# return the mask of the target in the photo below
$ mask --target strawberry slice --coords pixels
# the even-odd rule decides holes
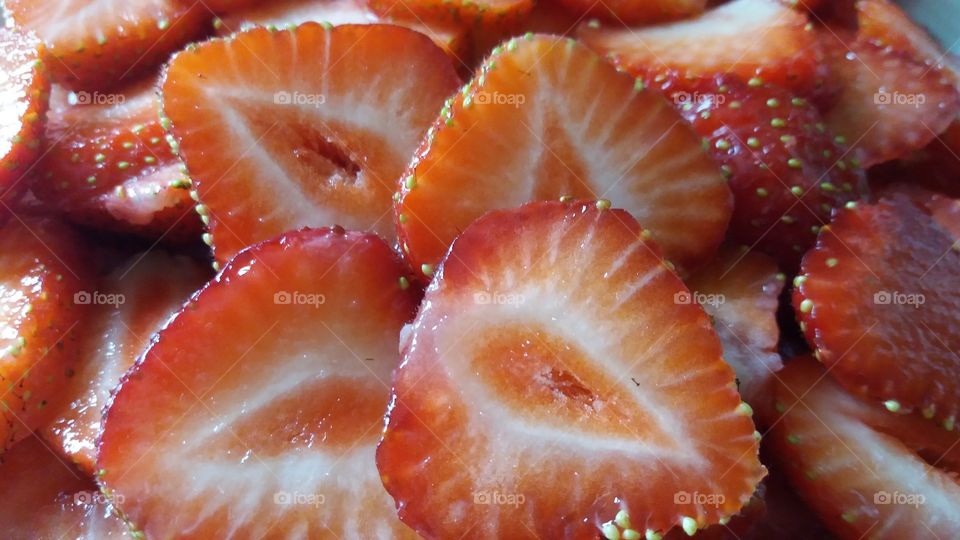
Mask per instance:
[[[900,190],[918,188],[934,191],[953,197],[960,197],[960,122],[954,122],[948,130],[933,140],[925,147],[893,161],[886,162],[872,167],[869,172],[870,183],[881,191],[889,189]]]
[[[699,140],[658,93],[638,89],[633,78],[618,72],[576,41],[554,36],[530,35],[512,40],[489,57],[473,81],[444,108],[405,175],[396,209],[401,243],[413,266],[428,275],[461,230],[489,210],[512,207],[533,200],[546,200],[569,196],[586,199],[609,198],[625,207],[651,230],[669,258],[686,269],[709,260],[722,240],[731,214],[731,193],[717,167],[704,152]]]
[[[535,4],[534,0],[367,0],[369,6],[378,14],[399,20],[419,21],[428,21],[432,23],[463,25],[486,30],[511,28],[531,12]]]
[[[48,447],[37,437],[30,437],[5,454],[0,465],[0,519],[5,539],[12,540],[43,539],[59,539],[98,540],[132,537],[121,519],[115,516],[112,508],[91,479],[58,458],[54,450]]]
[[[953,538],[960,529],[960,518],[956,511],[960,504],[960,486],[956,477],[944,469],[945,462],[955,463],[960,451],[960,436],[939,430],[915,415],[894,415],[845,393],[812,358],[799,358],[790,362],[779,375],[776,394],[782,417],[774,424],[770,439],[794,487],[839,538]]]
[[[787,87],[804,96],[812,95],[823,83],[825,74],[821,66],[823,53],[806,15],[775,0],[735,0],[708,11],[696,18],[663,25],[640,28],[623,28],[620,23],[606,28],[593,21],[579,29],[578,36],[589,46],[632,73],[645,79],[673,71],[678,72],[683,76],[702,77],[731,74],[745,81],[756,80]]]
[[[54,80],[71,88],[94,90],[103,89],[119,81],[126,81],[163,63],[172,51],[201,34],[208,11],[199,3],[183,7],[173,0],[127,0],[120,2],[109,0],[3,0],[8,24],[21,29],[34,32],[46,43],[50,57],[47,65]]]
[[[127,374],[108,411],[99,448],[100,483],[113,495],[121,511],[149,538],[191,537],[222,538],[239,534],[254,538],[415,538],[401,523],[377,473],[374,453],[388,400],[390,374],[398,362],[397,344],[402,324],[413,316],[419,297],[397,255],[377,236],[335,228],[292,232],[242,251],[161,332],[140,363]],[[180,474],[189,462],[190,475]]]
[[[940,69],[927,65],[910,54],[896,49],[883,49],[871,43],[858,39],[846,39],[844,43],[832,33],[823,32],[823,40],[827,45],[829,65],[842,90],[833,105],[825,115],[826,122],[832,132],[845,138],[858,153],[863,164],[867,167],[903,156],[909,152],[924,147],[951,125],[960,110],[960,93]]]
[[[191,173],[202,205],[198,208],[211,230],[204,240],[213,245],[216,260],[223,263],[245,246],[297,227],[334,224],[375,231],[390,241],[396,236],[390,218],[391,196],[408,160],[446,98],[460,83],[447,56],[425,36],[409,29],[387,25],[342,25],[331,28],[308,22],[290,31],[275,32],[262,28],[252,29],[225,40],[214,40],[178,54],[168,68],[163,86],[164,111],[169,117],[183,159]]]
[[[50,86],[41,58],[45,55],[42,45],[35,37],[0,28],[0,70],[4,74],[0,79],[0,107],[4,112],[0,128],[0,205],[6,207],[13,204],[24,193],[30,182],[25,179],[39,153]]]
[[[740,395],[756,409],[766,408],[769,381],[783,365],[777,350],[779,331],[776,318],[780,295],[786,278],[779,270],[775,261],[760,253],[738,248],[727,247],[709,264],[702,268],[686,282],[692,293],[688,296],[680,295],[678,301],[697,301],[711,317],[723,347],[724,358],[736,371]]]
[[[366,6],[362,0],[279,0],[257,5],[245,10],[236,10],[214,22],[218,35],[227,35],[257,26],[264,26],[280,28],[297,25],[307,22],[326,22],[334,25],[353,24],[393,23],[410,28],[428,36],[457,63],[466,62],[469,58],[469,44],[466,29],[458,25],[417,21],[393,21],[388,18],[382,18]]]
[[[19,439],[50,420],[54,409],[64,402],[64,390],[74,372],[78,356],[76,344],[85,331],[80,322],[84,319],[85,306],[77,302],[86,292],[88,280],[81,240],[74,232],[57,222],[42,218],[14,216],[0,231],[0,361],[0,410],[7,433],[0,445],[0,452],[11,442]]]
[[[581,16],[599,17],[614,23],[627,24],[644,24],[681,19],[698,15],[706,9],[707,0],[655,0],[651,1],[637,0],[613,0],[601,3],[584,0],[560,0],[561,4],[570,11]]]
[[[55,444],[58,450],[91,476],[95,473],[96,451],[95,442],[100,429],[103,409],[124,374],[147,347],[154,334],[182,305],[189,295],[201,287],[209,276],[203,266],[183,256],[175,257],[158,251],[137,255],[106,278],[91,297],[92,308],[86,323],[87,337],[81,345],[81,358],[66,394],[63,407],[57,412],[55,420],[43,430],[44,436]]]
[[[607,203],[534,202],[517,209],[492,211],[471,224],[453,244],[426,295],[417,318],[401,340],[403,363],[394,376],[394,394],[377,460],[385,487],[395,498],[401,519],[426,538],[455,538],[466,530],[475,538],[586,538],[623,511],[636,531],[665,531],[681,524],[689,534],[739,512],[765,473],[757,458],[758,445],[749,411],[736,392],[733,370],[721,359],[721,345],[699,305],[675,302],[677,295],[690,293],[660,256],[660,250],[626,210],[610,210]]]
[[[202,224],[193,211],[194,202],[189,197],[189,180],[185,178],[181,164],[168,145],[158,117],[159,102],[153,80],[149,79],[110,93],[81,91],[70,92],[59,86],[54,86],[46,134],[49,145],[38,166],[40,177],[33,190],[36,195],[80,223],[122,232],[134,233],[151,238],[182,240],[199,238]]]
[[[884,401],[897,410],[922,410],[925,416],[939,419],[947,429],[952,429],[960,406],[960,360],[953,351],[960,350],[960,251],[955,249],[953,237],[907,196],[901,195],[871,205],[855,204],[837,213],[831,226],[823,228],[815,249],[804,256],[801,275],[795,280],[794,305],[809,342],[817,349],[818,357],[848,390]]]
[[[818,228],[829,221],[830,211],[865,192],[865,175],[844,146],[835,141],[825,129],[819,112],[809,101],[772,85],[761,83],[745,84],[732,77],[689,79],[675,75],[655,81],[702,137],[728,177],[735,201],[730,233],[735,241],[756,247],[774,256],[787,269],[795,269],[803,253],[814,244]]]
[[[238,10],[260,4],[261,5],[284,0],[203,0],[203,4],[207,9],[216,13],[232,13]],[[189,6],[194,4],[196,0],[178,0],[182,5]]]

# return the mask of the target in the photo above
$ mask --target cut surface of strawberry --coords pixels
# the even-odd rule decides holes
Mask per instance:
[[[399,20],[426,21],[444,24],[454,24],[483,29],[506,28],[512,27],[533,9],[535,2],[531,0],[367,0],[369,6],[377,13]]]
[[[146,348],[153,336],[182,305],[187,298],[204,284],[209,276],[205,266],[183,256],[172,256],[159,250],[137,255],[109,275],[98,285],[96,293],[90,297],[92,306],[85,325],[85,334],[75,374],[72,378],[63,404],[52,423],[44,428],[43,434],[57,449],[89,475],[95,474],[96,440],[100,430],[103,410],[122,377]]]
[[[687,269],[709,260],[722,240],[730,218],[732,196],[716,164],[705,153],[697,136],[657,92],[637,88],[634,79],[618,71],[574,40],[554,36],[530,35],[509,41],[486,61],[472,82],[447,103],[404,176],[396,208],[400,242],[414,268],[428,274],[460,232],[488,210],[514,207],[529,201],[557,199],[564,196],[585,199],[606,198],[627,209],[650,230],[670,260]]]
[[[127,0],[120,2],[109,0],[3,0],[8,26],[33,32],[46,43],[49,54],[47,65],[55,81],[73,88],[100,90],[122,80],[128,80],[162,63],[173,50],[200,34],[208,11],[199,3],[188,6],[178,4],[175,0]]]
[[[686,18],[698,15],[704,11],[708,0],[656,0],[652,1],[632,0],[613,0],[601,3],[584,0],[560,0],[561,4],[569,10],[579,15],[603,18],[613,23],[630,24],[645,24]]]
[[[0,231],[0,355],[0,413],[10,432],[0,445],[0,451],[12,441],[20,439],[49,420],[53,409],[63,402],[65,389],[77,365],[77,343],[84,332],[82,324],[85,306],[77,302],[87,290],[89,284],[81,239],[70,229],[51,219],[14,216]]]
[[[30,437],[5,454],[0,465],[0,523],[3,529],[3,537],[8,540],[100,540],[132,537],[121,519],[115,515],[105,496],[101,494],[92,479],[72,467],[69,463],[58,458],[55,451],[36,437]]]
[[[339,226],[374,231],[389,241],[396,237],[391,218],[391,194],[412,154],[446,98],[460,83],[448,57],[423,34],[391,25],[345,25],[330,27],[308,22],[292,30],[273,32],[264,28],[251,29],[228,39],[214,40],[178,54],[168,68],[163,85],[163,105],[201,201],[198,211],[208,221],[215,258],[222,263],[246,246],[300,226]]]
[[[696,18],[663,25],[639,28],[624,28],[618,23],[606,27],[593,22],[580,27],[577,34],[587,45],[637,76],[652,78],[659,74],[674,71],[682,76],[704,77],[731,74],[746,82],[753,79],[789,88],[804,96],[811,95],[823,83],[822,50],[805,14],[792,9],[776,0],[735,0],[705,12]]]
[[[393,21],[388,18],[384,19],[370,9],[363,0],[281,0],[258,4],[247,9],[235,10],[216,21],[217,34],[227,35],[256,26],[271,26],[279,28],[310,22],[325,22],[333,25],[354,24],[393,23],[410,28],[430,37],[434,43],[459,63],[468,61],[469,45],[466,29],[460,25],[437,23],[429,23],[422,21]]]
[[[158,116],[160,104],[154,77],[111,92],[89,91],[71,92],[59,86],[54,86],[46,134],[48,147],[37,167],[38,180],[33,190],[36,195],[66,214],[70,219],[86,225],[155,238],[182,240],[199,238],[202,227],[189,194],[190,181],[186,178],[180,162],[170,149]]]
[[[795,489],[820,516],[836,536],[842,539],[891,538],[939,539],[953,537],[960,528],[960,518],[956,511],[960,503],[960,487],[955,476],[943,468],[945,461],[954,463],[960,448],[960,435],[939,430],[916,415],[894,415],[873,404],[868,404],[848,394],[811,358],[799,358],[790,361],[780,374],[776,386],[777,409],[783,412],[769,436],[776,454]]]
[[[0,27],[0,107],[4,112],[0,127],[0,204],[7,206],[14,204],[30,185],[27,175],[40,152],[41,142],[50,86],[41,57],[45,54],[41,42],[34,37]],[[0,210],[0,222],[5,213]]]
[[[399,256],[376,235],[333,228],[291,232],[254,246],[235,257],[160,333],[143,358],[126,376],[107,413],[98,452],[99,480],[128,519],[149,538],[181,537],[222,538],[234,535],[253,538],[416,538],[401,524],[376,472],[375,450],[389,396],[390,375],[398,362],[397,344],[402,324],[413,316],[419,297]]]
[[[866,189],[864,172],[856,164],[856,159],[826,131],[820,114],[811,102],[773,85],[760,82],[746,84],[732,77],[690,79],[674,74],[653,81],[706,141],[706,145],[727,176],[735,198],[730,235],[736,242],[756,247],[774,256],[788,270],[795,269],[803,253],[813,245],[819,227],[829,221],[832,209],[860,196]]]
[[[724,359],[735,369],[740,395],[756,409],[763,409],[769,393],[769,381],[782,366],[782,361],[777,351],[779,332],[776,316],[780,296],[786,276],[779,271],[776,262],[763,254],[742,248],[725,247],[715,260],[700,269],[685,282],[692,293],[680,299],[698,302],[712,318],[715,328],[723,346]]]
[[[822,230],[815,249],[804,257],[801,275],[796,279],[793,304],[809,342],[816,348],[818,358],[847,389],[886,403],[894,409],[920,411],[952,430],[960,407],[960,361],[954,351],[960,350],[960,254],[951,234],[939,225],[923,208],[903,194],[874,204],[857,204],[837,212],[831,225]]]
[[[950,126],[960,111],[960,95],[953,83],[940,69],[928,65],[910,53],[894,49],[885,49],[861,39],[842,39],[829,32],[820,32],[827,49],[828,63],[841,91],[834,104],[825,114],[825,120],[831,132],[846,139],[849,145],[856,150],[864,168],[906,155],[910,151],[922,148]]]
[[[627,212],[596,203],[545,202],[532,202],[517,209],[493,211],[472,223],[454,243],[430,286],[418,316],[401,339],[403,362],[394,375],[394,394],[377,460],[384,484],[396,501],[400,518],[426,538],[450,538],[467,531],[476,538],[586,538],[623,511],[637,531],[665,531],[677,525],[695,531],[737,513],[750,498],[763,475],[749,409],[736,393],[733,370],[721,359],[721,345],[700,306],[675,300],[688,290],[660,256],[658,247]]]

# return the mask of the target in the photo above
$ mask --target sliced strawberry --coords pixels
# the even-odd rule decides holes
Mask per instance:
[[[174,0],[127,0],[120,2],[109,0],[3,0],[8,24],[21,29],[35,32],[47,45],[50,58],[47,65],[55,81],[73,88],[101,90],[119,81],[126,81],[163,63],[171,52],[201,33],[208,12],[199,2],[189,6],[181,6]]]
[[[729,220],[732,197],[717,167],[704,152],[696,136],[658,93],[637,88],[634,79],[618,72],[575,41],[554,36],[530,35],[512,40],[494,52],[471,83],[444,108],[403,179],[397,209],[399,234],[403,248],[413,265],[428,275],[457,235],[475,219],[492,209],[512,207],[533,200],[548,200],[568,196],[587,199],[608,198],[627,209],[648,226],[670,259],[687,269],[709,260],[722,240]]]
[[[859,36],[880,46],[910,53],[927,64],[943,70],[944,74],[953,78],[956,83],[960,83],[957,64],[930,35],[894,3],[888,0],[859,0],[856,4]]]
[[[183,537],[222,538],[230,536],[292,538],[415,538],[401,523],[377,475],[374,454],[388,400],[390,374],[398,362],[397,344],[402,324],[413,316],[420,294],[410,286],[406,268],[388,245],[374,235],[333,229],[295,231],[243,251],[162,330],[140,363],[127,374],[108,411],[99,448],[100,480],[122,511],[149,538]]]
[[[960,135],[960,122],[955,122],[946,132],[937,137],[925,147],[893,161],[886,162],[872,167],[869,172],[871,186],[880,191],[918,188],[935,191],[953,197],[960,197],[960,146],[952,146],[958,142],[952,139]]]
[[[30,183],[26,177],[39,153],[50,88],[45,67],[40,59],[45,55],[42,44],[32,35],[23,35],[14,31],[0,28],[0,70],[3,74],[0,78],[0,107],[4,112],[0,128],[0,205],[7,206],[14,204],[25,191]]]
[[[937,195],[933,195],[926,203],[926,205],[936,223],[950,234],[955,240],[960,241],[960,199],[945,197]]]
[[[215,22],[218,35],[227,35],[256,26],[269,26],[280,28],[301,24],[305,22],[324,22],[335,25],[352,24],[394,23],[410,28],[428,36],[458,64],[469,59],[469,44],[466,29],[460,25],[414,21],[394,21],[380,17],[368,7],[363,0],[277,0],[259,4],[245,10],[236,10]]]
[[[115,516],[112,508],[91,479],[58,457],[53,449],[46,446],[36,437],[30,437],[5,454],[0,467],[0,525],[6,540],[68,539],[87,540],[101,540],[132,537],[121,519]]]
[[[795,268],[802,254],[814,244],[818,228],[828,221],[833,208],[858,197],[865,191],[864,173],[842,145],[835,141],[825,129],[820,114],[810,102],[775,86],[758,82],[745,84],[732,77],[689,79],[675,75],[654,81],[674,103],[706,143],[728,177],[735,201],[730,233],[734,240],[760,249],[776,257],[786,270]]]
[[[823,83],[822,50],[805,14],[789,8],[776,0],[735,0],[706,12],[698,18],[664,25],[641,28],[624,28],[619,24],[605,28],[594,22],[581,27],[577,34],[587,45],[636,75],[646,78],[673,71],[683,76],[704,77],[731,74],[744,81],[757,80],[787,87],[804,96],[813,94]]]
[[[777,350],[779,331],[776,319],[780,293],[784,287],[785,277],[779,270],[775,261],[758,252],[729,247],[724,249],[714,261],[702,268],[686,282],[692,294],[680,297],[680,301],[697,301],[711,317],[723,347],[724,358],[736,371],[740,395],[756,409],[767,408],[769,381],[783,365]]]
[[[923,410],[926,416],[938,419],[951,430],[960,406],[960,361],[954,351],[960,350],[960,251],[952,248],[955,239],[916,204],[903,195],[871,205],[857,204],[839,211],[830,226],[823,228],[815,249],[806,254],[794,293],[794,305],[808,339],[822,361],[847,389],[885,402],[899,410]]]
[[[181,164],[168,145],[158,117],[159,102],[153,80],[149,79],[113,92],[70,92],[61,87],[54,87],[46,134],[48,147],[38,166],[39,179],[33,189],[36,195],[67,214],[73,220],[84,224],[156,238],[180,240],[199,238],[202,224],[193,211],[194,204],[189,195],[189,180],[185,178]]]
[[[383,483],[396,500],[401,519],[427,538],[455,538],[466,530],[475,538],[585,538],[623,510],[636,531],[664,531],[682,524],[688,530],[703,528],[737,512],[749,499],[763,475],[748,409],[736,394],[733,370],[721,359],[721,345],[699,305],[674,301],[688,290],[660,257],[659,249],[629,213],[601,203],[533,202],[518,209],[493,211],[471,224],[453,244],[426,295],[416,321],[400,342],[404,360],[394,377],[394,392],[388,422],[377,456]]]
[[[495,29],[510,28],[520,21],[533,9],[535,2],[531,0],[367,0],[370,7],[379,14],[400,20],[421,21],[446,24],[465,25],[482,29]]]
[[[16,440],[50,421],[54,409],[63,403],[65,389],[74,372],[78,356],[77,343],[85,330],[81,324],[86,307],[77,301],[87,292],[88,279],[81,240],[71,230],[56,222],[48,219],[15,216],[0,231],[0,361],[0,413],[3,417],[3,423],[12,428],[0,446],[0,451],[12,440]]]
[[[592,2],[588,0],[559,0],[562,5],[575,14],[583,16],[600,17],[613,23],[628,24],[644,24],[681,19],[698,15],[706,9],[707,0],[655,0],[651,1],[637,0],[613,0],[606,2]]]
[[[845,138],[860,156],[863,165],[867,167],[903,156],[912,150],[920,149],[949,127],[960,111],[960,94],[943,72],[918,60],[910,54],[897,50],[887,50],[859,39],[839,39],[832,32],[824,32],[823,41],[827,44],[829,63],[842,91],[834,104],[825,115],[825,120],[832,132]]]
[[[208,222],[216,260],[223,263],[247,245],[301,226],[334,224],[375,231],[390,241],[396,236],[390,218],[391,196],[408,160],[446,98],[459,84],[449,59],[425,36],[409,29],[387,25],[342,25],[331,28],[308,22],[290,31],[276,32],[258,27],[225,40],[214,40],[178,54],[170,64],[163,87],[164,110],[172,122],[172,129],[203,204],[197,208]]]
[[[960,529],[960,485],[955,477],[940,467],[945,453],[953,453],[945,458],[953,460],[960,451],[960,436],[938,430],[916,415],[892,415],[875,406],[856,399],[842,390],[817,363],[807,357],[790,361],[780,374],[777,389],[778,408],[784,413],[774,426],[770,437],[794,487],[840,539],[903,538],[932,539],[953,538]]]
[[[154,334],[182,305],[189,295],[201,287],[209,277],[205,268],[198,263],[182,256],[175,257],[156,251],[138,255],[116,270],[99,284],[97,291],[91,298],[93,305],[86,324],[86,338],[81,345],[81,358],[68,390],[64,405],[57,413],[55,420],[43,430],[43,434],[62,453],[90,475],[95,473],[96,451],[95,442],[100,429],[103,409],[121,378],[146,348]]]
[[[262,5],[283,0],[203,0],[203,4],[207,9],[217,13],[232,13],[238,10],[260,4]],[[197,0],[177,0],[182,4],[186,6],[193,5]]]

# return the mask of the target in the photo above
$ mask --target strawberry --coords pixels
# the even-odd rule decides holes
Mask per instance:
[[[46,55],[42,45],[33,35],[25,35],[6,29],[0,29],[0,69],[5,74],[0,80],[0,107],[4,112],[0,128],[2,132],[0,139],[0,206],[5,207],[13,204],[24,193],[29,183],[26,178],[39,154],[50,86],[42,59]]]
[[[816,362],[807,357],[790,361],[779,375],[776,396],[782,416],[774,425],[770,438],[794,488],[820,516],[836,536],[842,539],[880,538],[905,538],[928,539],[953,538],[960,529],[960,518],[956,511],[960,503],[960,485],[949,469],[960,454],[960,436],[937,430],[916,415],[894,415],[845,393]]]
[[[833,32],[823,32],[823,40],[827,44],[829,65],[842,90],[835,103],[825,114],[825,121],[832,132],[845,138],[858,153],[864,166],[870,166],[903,156],[909,152],[923,147],[948,128],[960,111],[960,94],[943,72],[899,50],[886,50],[860,39],[839,39]]]
[[[682,77],[707,77],[730,74],[744,81],[759,80],[788,88],[805,97],[813,95],[823,84],[826,74],[821,67],[823,52],[805,14],[782,4],[777,0],[735,0],[708,11],[696,18],[663,25],[640,28],[603,27],[593,20],[578,30],[579,37],[590,47],[637,76],[647,79],[663,73],[677,72]]]
[[[848,390],[882,401],[895,410],[922,410],[925,416],[938,419],[948,430],[953,428],[960,405],[960,360],[953,351],[960,350],[960,253],[951,234],[939,226],[925,210],[903,194],[874,204],[853,204],[837,212],[831,225],[822,229],[816,248],[804,256],[801,275],[795,279],[794,305],[809,342],[816,348],[818,358]]]
[[[76,302],[87,290],[88,278],[81,241],[72,230],[50,219],[15,215],[0,231],[0,361],[0,413],[6,437],[0,443],[0,452],[11,442],[19,439],[49,421],[53,410],[64,402],[64,389],[74,372],[78,356],[76,344],[85,331],[82,324],[86,307]]]
[[[599,3],[586,0],[559,0],[562,5],[575,14],[583,16],[598,17],[614,23],[639,25],[686,18],[700,15],[706,8],[707,0],[656,0],[652,1],[636,0],[615,0]]]
[[[44,436],[54,444],[62,454],[73,461],[88,474],[94,474],[96,457],[95,441],[100,429],[103,409],[121,378],[146,348],[155,332],[180,308],[189,295],[206,283],[207,272],[197,263],[182,256],[175,257],[156,251],[138,255],[114,271],[98,286],[92,311],[88,317],[86,338],[82,344],[81,358],[66,394],[63,407],[58,410],[54,421],[43,429]]]
[[[201,33],[208,11],[199,3],[193,3],[192,7],[178,5],[175,0],[126,0],[122,2],[107,0],[2,0],[8,24],[20,29],[34,32],[46,43],[50,58],[47,65],[54,80],[71,88],[101,90],[117,82],[126,81],[163,63],[171,52]]]
[[[378,14],[398,20],[461,25],[485,30],[511,28],[531,12],[535,4],[534,0],[367,0],[369,7]]]
[[[165,134],[158,117],[159,102],[153,80],[146,80],[110,93],[81,91],[70,92],[61,87],[54,87],[46,135],[48,147],[38,166],[39,179],[34,187],[35,194],[80,223],[123,232],[132,232],[146,237],[179,240],[198,238],[202,225],[192,210],[194,205],[189,195],[189,180],[185,178],[181,164],[164,139]]]
[[[894,3],[888,0],[859,0],[856,4],[859,36],[879,46],[909,53],[929,65],[942,70],[944,74],[960,85],[960,67],[927,32],[915,22],[900,8]]]
[[[388,18],[382,18],[368,8],[363,0],[277,0],[272,2],[259,4],[245,10],[237,10],[215,21],[216,30],[219,35],[227,35],[256,26],[264,26],[281,28],[311,21],[318,22],[326,22],[334,25],[349,24],[369,24],[381,22],[398,24],[417,31],[428,36],[457,63],[468,61],[469,43],[466,30],[459,25],[413,21],[393,21]]]
[[[245,246],[300,226],[336,224],[373,231],[392,241],[396,235],[389,216],[394,185],[447,95],[455,91],[459,81],[447,56],[426,37],[409,29],[386,25],[344,25],[333,27],[307,23],[289,31],[275,32],[262,28],[251,29],[228,39],[214,40],[176,55],[168,68],[163,85],[163,104],[183,159],[191,173],[201,204],[197,208],[209,226],[210,234],[203,238],[213,246],[217,261],[223,263]]]
[[[779,270],[775,261],[760,253],[750,251],[745,247],[741,249],[726,247],[714,260],[688,279],[686,283],[692,295],[680,299],[699,302],[711,317],[724,349],[724,358],[736,371],[740,395],[757,410],[766,408],[769,381],[783,365],[777,350],[779,331],[776,319],[779,297],[786,278]]]
[[[950,198],[937,195],[932,195],[926,202],[927,209],[936,223],[950,234],[955,241],[960,241],[960,199]]]
[[[898,159],[876,165],[869,170],[870,185],[877,193],[889,190],[898,191],[916,187],[941,193],[953,197],[960,197],[960,151],[952,149],[949,137],[952,130],[960,133],[960,123],[955,123],[948,131],[932,140],[927,146]]]
[[[203,0],[203,4],[207,9],[216,13],[232,13],[238,10],[254,6],[267,4],[274,2],[284,0]],[[196,0],[178,0],[182,5],[189,6],[194,4]]]
[[[193,537],[198,538],[416,538],[399,520],[377,474],[374,454],[389,395],[389,378],[398,361],[397,345],[402,324],[413,316],[419,297],[399,257],[377,236],[335,228],[290,232],[242,251],[166,325],[138,364],[125,377],[108,410],[99,445],[99,480],[127,518],[149,538]]]
[[[830,137],[816,108],[806,99],[798,97],[780,88],[757,81],[749,85],[727,76],[708,79],[688,79],[673,75],[652,80],[675,104],[705,142],[727,176],[735,199],[730,235],[736,242],[754,246],[776,257],[785,269],[794,269],[803,253],[814,244],[817,229],[829,220],[831,210],[865,192],[864,174],[844,147]]]
[[[20,443],[5,455],[0,467],[0,522],[5,540],[61,539],[98,540],[130,537],[123,522],[113,514],[113,510],[92,480],[58,458],[54,450],[48,447],[38,437],[30,437]]]
[[[638,88],[633,78],[618,72],[575,41],[554,36],[530,35],[512,40],[492,53],[472,82],[450,100],[422,144],[403,179],[396,208],[400,244],[415,268],[428,276],[455,237],[475,219],[492,209],[511,207],[532,200],[608,197],[623,205],[651,230],[670,259],[686,269],[707,261],[719,246],[729,221],[731,194],[717,167],[704,152],[697,137],[659,94]]]
[[[721,346],[702,307],[675,299],[689,292],[661,256],[659,248],[626,210],[611,210],[606,202],[566,203],[545,201],[488,213],[468,226],[451,247],[426,294],[418,316],[400,341],[403,362],[393,377],[394,394],[376,460],[385,486],[396,501],[401,519],[426,538],[455,538],[467,531],[475,538],[584,538],[612,528],[609,522],[622,512],[635,531],[659,532],[681,525],[689,534],[737,513],[750,498],[763,474],[749,409],[736,392],[733,370],[721,359]]]

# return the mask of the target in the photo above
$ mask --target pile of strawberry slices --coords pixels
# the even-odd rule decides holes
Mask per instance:
[[[0,31],[0,538],[6,539],[655,540],[687,538],[739,540],[956,539],[960,528],[960,61],[890,0],[607,0],[127,0],[0,0],[4,24]]]

